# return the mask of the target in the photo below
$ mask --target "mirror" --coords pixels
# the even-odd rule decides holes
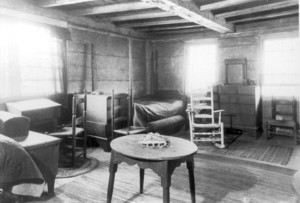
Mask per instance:
[[[237,59],[226,59],[225,61],[226,69],[226,73],[225,84],[230,85],[237,85],[246,84],[247,74],[246,76],[247,69],[246,71],[247,62],[245,58],[239,58]]]

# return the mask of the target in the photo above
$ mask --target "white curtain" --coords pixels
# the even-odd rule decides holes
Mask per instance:
[[[0,98],[7,97],[33,96],[38,95],[48,95],[63,92],[62,71],[63,67],[62,48],[62,41],[52,37],[50,29],[39,25],[13,20],[6,18],[1,18],[0,21],[0,73]]]

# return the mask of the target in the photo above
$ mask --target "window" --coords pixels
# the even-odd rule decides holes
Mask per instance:
[[[299,57],[300,53],[299,46],[299,37],[282,37],[280,38],[269,38],[263,39],[263,45],[262,49],[263,53],[263,60],[262,83],[262,94],[268,96],[296,96],[298,93],[297,89],[300,83],[299,78],[299,69],[300,61]]]
[[[216,70],[218,60],[217,59],[217,40],[205,40],[192,44],[188,44],[187,49],[187,91],[194,89],[205,88],[212,85],[216,82],[217,77],[216,76]]]
[[[62,72],[63,62],[61,50],[62,50],[62,44],[61,40],[56,39],[51,36],[50,29],[32,24],[27,24],[22,22],[5,20],[1,20],[0,23],[0,74],[0,97],[17,97],[24,96],[47,95],[62,92]]]

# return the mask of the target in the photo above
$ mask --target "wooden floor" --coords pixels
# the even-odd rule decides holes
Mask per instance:
[[[200,176],[195,175],[196,181],[196,193],[197,202],[201,203],[220,202],[243,202],[247,203],[262,202],[267,202],[296,203],[297,197],[292,188],[291,182],[292,178],[292,174],[278,174],[274,172],[262,171],[258,168],[245,165],[241,162],[225,162],[220,165],[217,161],[208,159],[204,162],[198,158],[195,163],[196,167],[201,167]],[[106,201],[106,194],[108,179],[108,166],[110,157],[110,153],[105,152],[100,148],[88,148],[88,155],[97,158],[101,164],[100,167],[87,174],[71,178],[57,179],[55,186],[55,196],[45,193],[42,198],[29,200],[29,202],[89,202],[93,203]],[[138,194],[138,175],[138,171],[137,167],[131,166],[127,166],[121,164],[121,167],[117,170],[118,175],[116,179],[113,202],[142,202],[149,203],[161,202],[162,194],[159,179],[155,173],[147,172],[145,176],[145,194],[142,195]],[[190,202],[186,168],[185,166],[181,166],[178,171],[176,170],[172,179],[171,194],[171,202]],[[294,147],[294,151],[287,168],[296,169],[300,169],[300,153],[299,146],[293,145],[292,140],[280,138],[276,138],[267,141],[262,138],[256,139],[247,135],[243,135],[237,139],[246,140],[255,143],[282,144],[282,145]],[[185,133],[181,136],[186,136],[188,140],[188,133]],[[223,160],[222,156],[215,159]]]

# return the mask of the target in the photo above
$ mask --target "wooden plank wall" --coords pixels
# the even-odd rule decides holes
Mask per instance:
[[[297,24],[299,19],[291,18],[269,21],[268,23],[264,22],[255,23],[247,26],[240,26],[236,28],[241,34],[225,35],[219,35],[221,36],[212,35],[212,38],[218,38],[219,54],[219,82],[224,83],[225,81],[225,67],[224,60],[228,58],[246,58],[248,63],[247,73],[247,77],[259,84],[261,67],[260,66],[260,56],[261,36],[274,33],[285,33],[294,32],[298,30]],[[184,66],[184,47],[185,41],[193,40],[197,40],[197,37],[193,36],[190,39],[181,37],[177,40],[173,39],[170,41],[157,40],[153,42],[153,50],[157,50],[157,67],[158,89],[179,89],[183,87],[185,67]],[[269,97],[262,97],[263,121],[264,121],[270,118],[271,101]],[[203,36],[199,36],[198,39],[202,39],[209,38],[209,34],[203,38]],[[297,108],[299,113],[299,104]],[[200,60],[201,56],[199,56]]]
[[[155,62],[157,64],[156,71],[157,75],[156,76],[156,83],[157,90],[184,90],[184,42],[177,42],[175,43],[154,43],[152,47],[153,51],[157,53],[156,55]]]
[[[225,38],[220,38],[219,41],[219,56],[220,78],[223,83],[225,80],[225,65],[224,61],[227,59],[236,58],[246,58],[247,60],[247,78],[254,80],[258,83],[259,77],[259,69],[258,65],[259,61],[259,37],[255,35],[250,36],[233,37]]]
[[[75,91],[81,91],[85,88],[89,91],[99,91],[107,93],[111,92],[111,89],[115,89],[116,92],[128,92],[129,84],[129,39],[125,37],[114,36],[103,34],[90,32],[76,29],[72,29],[71,32],[72,41],[68,41],[68,92],[71,93]],[[146,40],[132,40],[132,57],[133,89],[136,95],[141,94],[146,91],[146,50],[145,48]],[[92,89],[92,71],[94,74],[94,89]],[[92,69],[92,53],[93,55],[93,72]]]

